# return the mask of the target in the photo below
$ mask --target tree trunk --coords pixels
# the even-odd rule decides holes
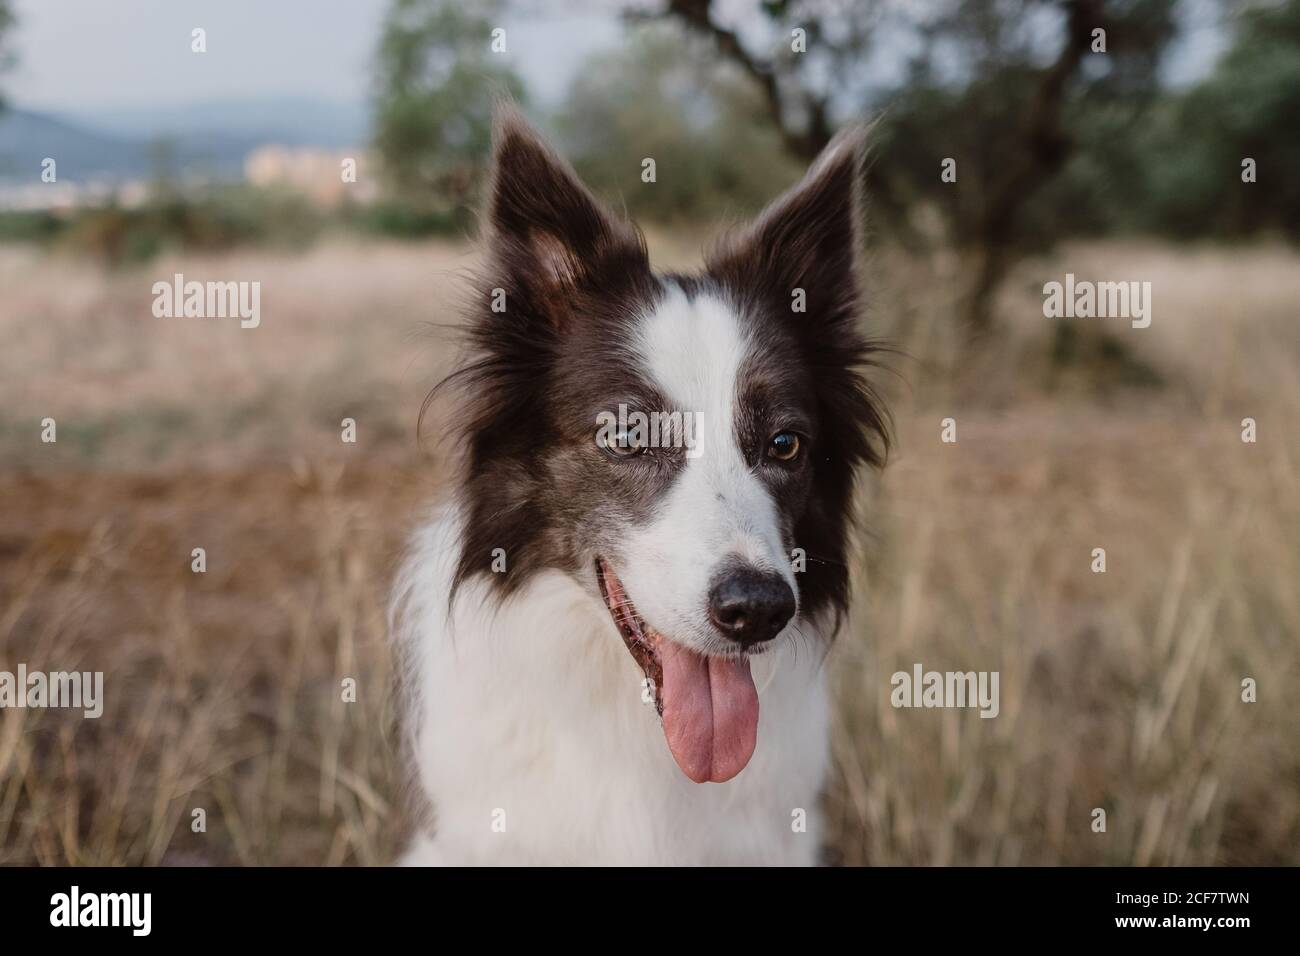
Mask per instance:
[[[986,189],[989,198],[977,227],[968,284],[961,306],[968,333],[974,338],[984,337],[996,327],[993,302],[998,287],[1015,260],[1015,230],[1019,212],[1028,198],[1058,173],[1074,147],[1062,127],[1061,115],[1068,85],[1091,46],[1093,29],[1105,26],[1105,0],[1063,0],[1067,15],[1067,37],[1055,62],[1042,73],[1023,120],[1023,150]],[[804,90],[801,103],[808,120],[805,129],[795,129],[772,64],[749,54],[735,34],[712,21],[711,0],[668,0],[667,12],[683,21],[691,29],[713,38],[720,52],[752,77],[762,91],[768,112],[789,153],[810,162],[831,139],[827,103]]]

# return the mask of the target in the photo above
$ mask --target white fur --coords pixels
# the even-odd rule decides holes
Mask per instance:
[[[660,632],[703,653],[726,654],[727,643],[710,624],[707,614],[708,588],[718,566],[737,556],[759,570],[778,571],[797,594],[797,583],[783,547],[775,504],[746,462],[734,438],[738,372],[750,349],[732,310],[707,295],[690,302],[679,289],[669,296],[642,325],[640,348],[650,372],[672,408],[693,411],[697,425],[698,456],[688,461],[649,525],[629,532],[626,556],[616,571],[644,619]]]
[[[422,864],[812,864],[821,842],[819,795],[827,765],[829,705],[814,623],[797,617],[793,624],[809,641],[780,636],[751,665],[761,702],[756,752],[745,770],[725,784],[693,784],[675,764],[635,664],[596,591],[559,572],[540,573],[505,603],[497,603],[482,575],[468,580],[448,609],[449,586],[461,539],[461,509],[452,502],[419,531],[397,587],[394,606],[402,675],[411,684],[409,721],[419,782],[433,809],[430,831],[419,835],[402,862]],[[733,435],[736,374],[747,348],[738,323],[719,302],[705,298],[693,302],[673,293],[644,325],[641,346],[652,374],[677,408],[702,414],[702,455],[689,461],[648,525],[634,531],[619,576],[648,624],[701,650],[720,647],[705,618],[708,580],[715,565],[732,553],[781,572],[796,585],[783,551],[772,500],[744,462]]]

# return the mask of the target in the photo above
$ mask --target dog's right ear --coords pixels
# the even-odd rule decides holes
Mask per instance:
[[[859,294],[857,276],[860,247],[861,192],[866,130],[857,125],[845,128],[825,148],[802,180],[770,205],[750,227],[725,239],[706,261],[709,273],[742,296],[760,295],[789,317],[792,295],[801,290],[806,297],[805,315],[796,316],[800,327],[813,333],[821,342],[829,341],[857,320]]]
[[[510,286],[524,294],[531,305],[545,312],[557,328],[567,323],[572,293],[600,277],[620,278],[650,271],[642,237],[631,225],[606,212],[565,161],[554,153],[511,104],[498,105],[494,125],[494,153],[488,209],[489,244],[496,268],[503,271]]]

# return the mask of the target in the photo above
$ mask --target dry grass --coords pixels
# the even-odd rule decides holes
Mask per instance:
[[[138,273],[104,274],[74,263],[10,258],[0,264],[4,288],[22,290],[0,306],[0,333],[13,345],[4,354],[0,530],[0,669],[103,670],[107,703],[99,721],[64,711],[6,710],[0,718],[0,863],[384,863],[391,859],[402,828],[385,637],[385,589],[413,508],[436,484],[436,462],[421,461],[413,449],[415,408],[447,355],[425,323],[440,321],[451,271],[464,264],[461,250],[439,247],[333,247],[298,257],[167,262]],[[264,324],[258,330],[150,317],[150,284],[175,270],[194,278],[248,276],[262,279]],[[38,422],[48,415],[58,422],[58,443],[41,445]],[[357,419],[358,444],[343,445],[338,424],[345,415]],[[206,548],[207,573],[191,572],[191,550]],[[356,703],[343,703],[344,677],[357,680]],[[192,830],[194,808],[206,810],[207,832]]]
[[[1014,277],[1002,303],[1007,342],[972,362],[951,333],[950,264],[879,258],[873,319],[914,355],[891,388],[900,439],[895,461],[864,498],[872,540],[862,549],[862,603],[833,657],[841,706],[835,741],[837,767],[828,797],[833,856],[847,863],[1300,863],[1300,755],[1289,700],[1300,679],[1300,428],[1300,339],[1294,327],[1300,262],[1279,249],[1173,252],[1154,247],[1103,245],[1066,250]],[[452,320],[458,247],[328,247],[305,254],[168,262],[120,275],[6,251],[0,272],[0,669],[104,670],[107,707],[97,722],[50,709],[0,712],[0,863],[382,863],[390,860],[404,828],[383,619],[384,591],[406,527],[437,479],[438,460],[413,449],[414,414],[427,383],[452,359],[448,344],[423,324]],[[1044,360],[1050,333],[1036,290],[1068,268],[1082,277],[1152,279],[1157,303],[1151,330],[1109,326],[1132,351],[1119,362],[1156,370],[1161,388],[1120,388],[1101,359],[1058,368]],[[263,280],[263,327],[254,331],[149,316],[150,283],[175,271],[197,278],[238,276]],[[929,669],[1001,671],[1001,716],[891,708],[889,675],[918,661]],[[338,442],[338,421],[357,418],[359,445]],[[1240,418],[1259,420],[1259,444],[1239,442]],[[958,444],[939,443],[939,419],[958,419]],[[59,443],[41,445],[38,422],[57,419]],[[1091,548],[1107,548],[1108,573],[1090,573]],[[1259,703],[1239,701],[1244,676],[1259,681]],[[191,548],[207,548],[208,573],[190,572]],[[657,243],[663,258],[680,265],[685,245]],[[1091,832],[1091,808],[1107,809],[1107,833]],[[342,678],[357,678],[357,703],[342,703]],[[192,832],[193,809],[206,809],[207,832]]]
[[[860,568],[868,598],[839,649],[838,775],[830,799],[836,853],[845,863],[1220,864],[1300,862],[1300,756],[1292,698],[1300,682],[1300,428],[1300,337],[1294,324],[1300,277],[1295,256],[1275,250],[1170,252],[1153,247],[1111,245],[1066,250],[1052,261],[1029,264],[1010,285],[1001,310],[1011,341],[966,367],[951,335],[945,287],[904,263],[879,263],[882,314],[922,363],[918,390],[898,390],[899,451],[867,508],[877,541]],[[1051,330],[1041,314],[1041,283],[1064,275],[1067,265],[1081,278],[1152,280],[1155,307],[1152,328],[1134,331],[1124,322],[1104,326],[1132,352],[1122,363],[1151,363],[1164,387],[1097,389],[1119,361],[1086,360],[1074,371],[1052,370],[1043,360]],[[933,670],[999,670],[1002,714],[986,721],[971,711],[893,709],[889,676],[918,662]],[[1241,419],[1250,416],[1260,425],[1258,444],[1241,442]],[[958,443],[940,443],[940,420],[957,420]],[[1241,680],[1258,681],[1259,703],[1242,703]],[[1106,549],[1107,573],[1092,573],[1092,548]],[[1091,830],[1093,808],[1107,811],[1107,832]]]

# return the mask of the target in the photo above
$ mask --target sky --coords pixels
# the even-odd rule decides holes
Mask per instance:
[[[369,100],[372,54],[389,0],[12,0],[18,20],[15,36],[16,67],[3,77],[3,88],[11,104],[30,109],[86,115],[98,108],[176,107],[199,102],[277,98],[360,104]],[[622,0],[513,0],[514,14],[505,18],[509,62],[523,77],[532,97],[543,105],[555,105],[588,55],[616,46],[622,27],[615,12]],[[1170,59],[1169,79],[1185,82],[1202,74],[1217,53],[1222,32],[1202,21]],[[198,25],[207,30],[207,53],[200,55],[190,52],[191,30]],[[1193,27],[1209,7],[1208,0],[1189,0]],[[579,14],[540,16],[537,10],[584,10]],[[733,16],[739,0],[720,0],[720,6]]]
[[[84,113],[97,107],[128,108],[269,97],[361,103],[370,96],[371,58],[389,0],[14,0],[16,67],[3,77],[3,87],[11,103],[29,109]],[[540,101],[553,103],[563,93],[579,65],[592,52],[615,45],[621,29],[610,3],[571,3],[568,8],[590,11],[577,15],[538,17],[527,14],[541,4],[524,4],[522,14],[506,18],[508,58]],[[191,53],[191,30],[196,26],[207,30],[207,53]]]

